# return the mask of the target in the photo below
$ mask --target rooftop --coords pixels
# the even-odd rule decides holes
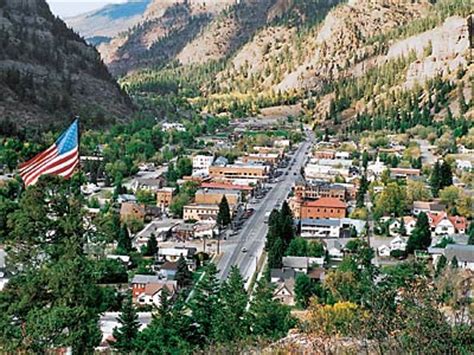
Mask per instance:
[[[308,257],[290,256],[286,256],[288,257],[283,257],[282,261],[283,267],[294,268],[307,268],[308,266]]]
[[[302,219],[301,221],[301,225],[304,226],[324,226],[335,227],[339,227],[341,222],[337,219]]]
[[[445,257],[449,260],[451,260],[455,256],[458,261],[463,262],[474,262],[474,245],[466,245],[452,244],[448,244],[445,249],[444,252]]]
[[[330,198],[324,197],[314,201],[306,201],[305,200],[304,205],[310,207],[325,207],[342,208],[346,209],[346,204],[340,200],[336,198]]]

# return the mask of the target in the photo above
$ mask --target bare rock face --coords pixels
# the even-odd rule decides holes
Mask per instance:
[[[0,121],[8,121],[10,126],[20,129],[41,126],[45,128],[60,125],[61,120],[70,120],[73,115],[83,114],[85,123],[89,120],[99,125],[125,119],[132,111],[132,105],[127,95],[122,92],[101,61],[97,51],[71,30],[59,19],[53,16],[45,0],[2,0],[0,4],[0,71]]]

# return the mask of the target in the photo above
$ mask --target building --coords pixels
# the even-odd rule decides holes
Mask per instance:
[[[194,265],[194,256],[198,250],[193,247],[170,247],[168,248],[159,248],[158,253],[158,261],[163,262],[167,261],[176,262],[182,255],[186,260],[189,266]]]
[[[414,217],[408,216],[404,216],[403,218],[404,226],[406,231],[406,235],[411,235],[412,232],[415,227],[416,223],[416,219]],[[391,236],[395,236],[400,235],[399,230],[401,226],[401,220],[399,219],[392,219],[389,225],[389,233]]]
[[[389,169],[391,178],[402,178],[404,179],[412,177],[419,177],[421,174],[421,170],[419,169],[405,168],[391,168]]]
[[[347,205],[342,201],[338,199],[334,198],[320,198],[319,200],[313,201],[306,200],[301,203],[300,212],[299,214],[301,219],[313,219],[336,218],[344,218],[346,215],[346,211]]]
[[[139,190],[145,190],[149,191],[154,192],[158,191],[163,185],[164,183],[164,179],[160,177],[155,177],[157,178],[135,178],[131,184],[131,189],[135,192]]]
[[[446,208],[446,206],[435,201],[430,202],[420,201],[414,201],[413,203],[412,210],[412,214],[416,216],[417,215],[421,213],[422,213],[429,214],[427,213],[435,214],[439,214],[444,212]]]
[[[145,291],[145,288],[147,284],[160,282],[160,280],[159,276],[155,275],[144,275],[138,274],[133,277],[133,278],[131,282],[132,292],[132,298],[135,299],[141,294]]]
[[[218,205],[201,204],[193,203],[188,205],[184,206],[183,211],[183,219],[186,221],[192,220],[197,221],[212,220],[216,220],[219,209]]]
[[[339,238],[341,229],[340,221],[336,219],[302,219],[301,222],[301,237],[308,238]]]
[[[211,177],[230,180],[235,179],[240,179],[255,178],[261,180],[266,180],[268,177],[268,166],[250,165],[236,165],[218,166],[214,165],[209,168],[209,174]]]
[[[258,153],[256,154],[249,154],[245,155],[240,159],[245,163],[250,163],[254,162],[261,163],[273,166],[277,164],[280,158],[280,155],[276,153]]]
[[[134,303],[138,306],[153,305],[151,306],[159,307],[161,304],[162,293],[164,289],[167,289],[169,295],[167,299],[171,299],[175,297],[178,288],[177,281],[171,280],[160,280],[156,282],[151,282],[146,284],[142,292],[135,297]]]
[[[225,196],[229,205],[232,209],[236,208],[241,202],[241,196],[240,192],[235,190],[215,189],[201,189],[196,192],[195,197],[195,203],[200,204],[211,204],[218,205],[222,200],[224,196]]]
[[[244,185],[240,185],[228,183],[208,182],[204,182],[202,183],[201,184],[201,188],[211,190],[213,190],[218,189],[240,191],[241,195],[247,197],[252,196],[255,189],[255,187],[251,186]]]
[[[162,130],[165,131],[170,131],[174,130],[176,131],[185,132],[186,130],[185,126],[183,124],[179,123],[170,123],[166,122],[162,124]]]
[[[170,205],[175,194],[176,189],[171,187],[164,187],[156,191],[156,194],[157,206],[163,209],[163,210],[168,209]]]
[[[474,272],[474,245],[468,245],[448,244],[444,250],[444,255],[449,262],[452,262],[453,258],[456,258],[459,267],[464,269],[468,269]]]
[[[173,262],[167,261],[165,263],[160,266],[159,271],[160,276],[167,280],[174,280],[177,270],[177,262]]]
[[[432,232],[437,235],[447,235],[459,233],[462,234],[466,233],[468,225],[468,223],[465,217],[457,216],[448,216],[446,212],[441,212],[443,213],[435,214],[429,213],[427,214],[431,229]]]
[[[324,257],[320,258],[310,257],[288,256],[285,256],[282,259],[283,270],[287,270],[292,269],[295,273],[299,273],[298,272],[307,274],[308,270],[313,266],[320,266],[324,264]]]
[[[283,304],[290,306],[295,305],[295,289],[294,291],[295,285],[295,279],[291,278],[285,280],[281,282],[276,283],[276,287],[273,293],[273,299],[277,300]]]
[[[195,156],[194,156],[192,161],[193,167],[193,172],[196,171],[203,170],[208,171],[209,167],[211,167],[214,161],[214,156],[210,155],[197,155]]]
[[[146,215],[146,211],[145,207],[134,202],[125,202],[121,204],[120,213],[120,218],[121,222],[125,222],[133,220],[144,221]]]
[[[335,154],[337,153],[333,150],[319,150],[314,152],[314,157],[318,159],[335,159]]]
[[[302,179],[294,183],[293,189],[294,195],[302,199],[316,199],[324,197],[327,198],[336,198],[342,201],[346,201],[347,195],[346,187],[342,185],[338,184],[332,184],[324,181],[318,182],[312,184],[308,183]]]

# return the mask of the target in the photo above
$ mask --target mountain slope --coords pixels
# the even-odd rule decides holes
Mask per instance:
[[[19,128],[37,126],[49,127],[58,124],[60,120],[70,119],[72,115],[84,113],[82,121],[93,120],[95,124],[104,124],[115,119],[123,119],[132,112],[131,102],[127,95],[123,93],[100,60],[98,52],[72,31],[59,19],[54,17],[44,0],[1,0],[0,5],[0,74],[0,119],[3,123],[7,120],[14,126]]]
[[[151,0],[130,0],[122,4],[110,4],[98,10],[64,19],[68,26],[72,28],[87,40],[95,45],[105,41],[106,42],[120,33],[127,30],[142,21],[144,15],[147,10]]]

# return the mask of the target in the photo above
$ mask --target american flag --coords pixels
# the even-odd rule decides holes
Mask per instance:
[[[79,162],[79,141],[78,137],[79,131],[79,123],[77,118],[71,125],[56,141],[53,145],[46,150],[40,153],[28,161],[19,166],[20,175],[26,186],[33,185],[37,182],[40,176],[48,174],[61,176],[68,178],[72,176]]]

